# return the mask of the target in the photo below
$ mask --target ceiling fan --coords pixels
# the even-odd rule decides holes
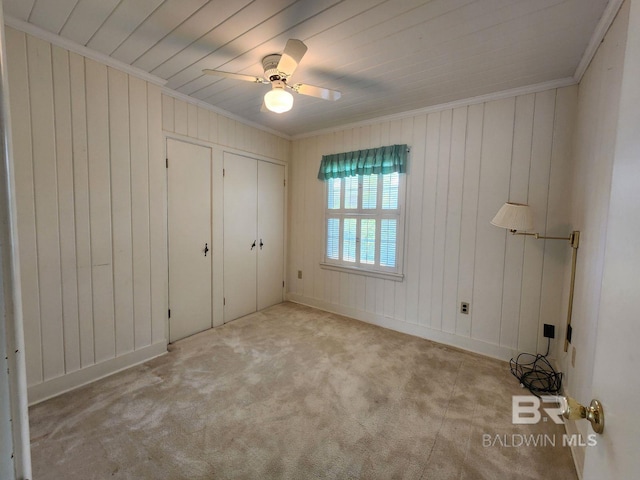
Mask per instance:
[[[287,89],[293,90],[297,93],[327,100],[338,100],[341,96],[341,92],[320,87],[300,83],[296,83],[291,85],[287,83],[307,50],[307,46],[302,41],[295,39],[289,39],[282,54],[274,54],[268,55],[262,59],[262,63],[264,71],[264,77],[260,77],[208,69],[204,69],[202,73],[262,84],[271,84],[273,89],[265,94],[262,110],[267,110],[277,113],[282,113],[291,110],[293,103],[293,97]]]

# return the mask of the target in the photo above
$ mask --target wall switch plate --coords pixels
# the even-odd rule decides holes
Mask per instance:
[[[555,338],[555,326],[551,324],[544,324],[544,337],[547,338],[551,338],[551,339]]]
[[[461,302],[460,311],[460,313],[465,314],[469,314],[470,305],[466,302]]]

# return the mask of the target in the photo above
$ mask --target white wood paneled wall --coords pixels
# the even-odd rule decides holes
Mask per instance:
[[[290,201],[289,298],[392,328],[506,359],[517,350],[533,352],[547,349],[542,333],[542,323],[562,324],[566,316],[566,306],[562,304],[563,275],[570,253],[569,243],[512,236],[488,223],[506,200],[531,204],[535,217],[536,229],[544,234],[563,236],[569,233],[569,181],[572,133],[577,87],[567,87],[365,126],[294,140],[292,148]],[[407,183],[404,282],[398,282],[320,269],[323,253],[324,184],[316,178],[321,155],[403,142],[411,146]],[[461,301],[471,302],[470,315],[458,313]],[[297,270],[303,270],[303,279],[297,279]]]
[[[280,160],[285,162],[289,160],[290,141],[285,138],[245,124],[213,111],[163,93],[162,98],[163,122],[162,127],[165,132],[195,139],[204,142],[255,154],[264,157]]]
[[[8,27],[7,40],[18,217],[28,384],[32,402],[166,351],[166,274],[165,175],[161,123],[161,92],[159,87]],[[68,380],[58,380],[71,374],[76,374]]]

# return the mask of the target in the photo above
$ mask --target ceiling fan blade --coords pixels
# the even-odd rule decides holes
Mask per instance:
[[[203,73],[211,75],[224,77],[239,80],[247,81],[255,83],[270,83],[266,79],[259,77],[241,74],[237,74],[233,73],[216,70],[208,69],[204,69]]]
[[[341,98],[341,92],[320,87],[300,83],[292,85],[291,88],[300,94],[320,98],[327,100],[331,100],[335,101]]]
[[[287,77],[292,75],[301,60],[307,51],[307,46],[302,41],[295,39],[289,39],[286,45],[277,67],[277,71],[284,73]]]

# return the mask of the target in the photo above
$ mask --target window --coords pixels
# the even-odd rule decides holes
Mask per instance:
[[[403,220],[402,203],[404,187],[404,174],[395,173],[360,175],[341,178],[329,178],[326,182],[325,227],[325,257],[322,267],[379,276],[396,280],[402,280],[402,256]]]

